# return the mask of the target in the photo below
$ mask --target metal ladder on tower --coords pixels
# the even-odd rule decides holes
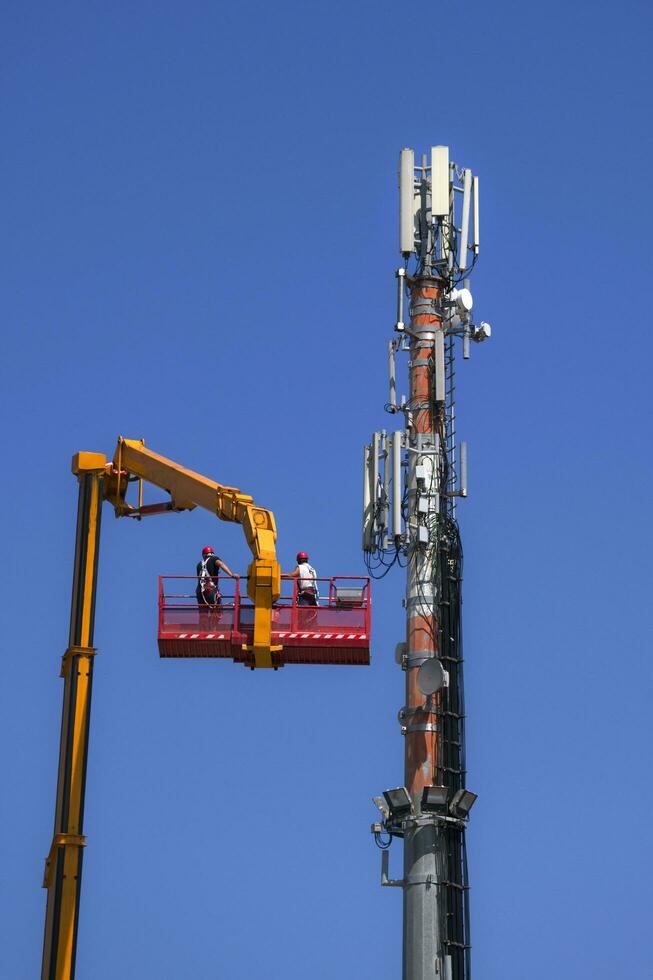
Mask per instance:
[[[443,449],[442,490],[440,501],[438,558],[436,594],[439,598],[439,656],[449,676],[448,686],[443,689],[440,706],[439,759],[439,782],[449,787],[449,798],[465,786],[466,767],[465,754],[465,719],[461,617],[462,550],[456,517],[456,491],[458,480],[456,449],[455,393],[456,382],[454,336],[448,335],[445,347],[445,402],[441,442]],[[445,948],[451,964],[451,976],[446,980],[471,980],[471,963],[469,937],[469,892],[464,828],[449,824],[445,829],[446,849],[446,870],[441,885],[444,892],[442,932]]]

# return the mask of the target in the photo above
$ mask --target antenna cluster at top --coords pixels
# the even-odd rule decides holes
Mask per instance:
[[[457,498],[467,498],[467,442],[457,442],[455,403],[455,352],[458,337],[462,342],[462,360],[470,359],[471,342],[480,343],[491,337],[492,327],[486,322],[475,323],[469,277],[479,254],[479,182],[470,169],[457,167],[449,158],[449,147],[435,145],[416,167],[413,149],[401,149],[399,169],[400,211],[400,249],[405,264],[396,270],[397,300],[394,336],[388,342],[389,398],[384,407],[390,415],[404,414],[404,430],[376,432],[364,453],[363,543],[371,574],[384,574],[393,564],[410,555],[413,548],[435,547],[444,520],[454,516]],[[409,397],[398,393],[396,359],[402,352],[409,355]],[[412,372],[428,368],[428,391],[422,386],[418,397],[412,386]],[[415,418],[427,408],[433,416],[430,428],[418,428]]]
[[[416,255],[420,273],[439,275],[455,281],[470,273],[479,251],[480,237],[479,214],[479,181],[469,168],[458,168],[449,158],[449,148],[445,146],[433,146],[430,152],[430,165],[427,154],[422,155],[421,164],[416,166],[414,149],[405,148],[401,151],[399,169],[400,207],[400,251],[407,262],[412,253]]]

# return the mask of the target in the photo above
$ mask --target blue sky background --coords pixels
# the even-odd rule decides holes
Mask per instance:
[[[401,4],[385,2],[91,3],[4,3],[0,35],[2,236],[3,563],[2,852],[0,975],[16,980],[39,976],[45,892],[39,887],[52,830],[62,689],[58,663],[67,641],[76,491],[68,460],[79,448],[111,453],[118,434],[144,438],[151,447],[219,480],[240,486],[276,512],[283,564],[305,547],[321,573],[360,574],[360,446],[386,424],[386,343],[393,323],[397,230],[396,166],[399,148],[444,143],[481,177],[482,249],[473,284],[477,310],[494,328],[493,338],[459,369],[459,432],[470,441],[470,499],[459,509],[464,542],[469,784],[480,794],[469,835],[475,976],[481,980],[602,980],[651,974],[650,592],[650,333],[646,297],[651,268],[650,6],[643,2]],[[373,664],[369,669],[289,667],[278,673],[250,672],[226,662],[161,662],[156,649],[156,575],[191,572],[198,548],[210,542],[241,572],[248,561],[241,530],[196,512],[141,523],[119,522],[104,514],[78,967],[79,980],[233,980],[355,977],[393,980],[401,974],[401,894],[378,887],[380,857],[368,832],[372,794],[401,782],[403,747],[396,719],[404,684],[392,655],[403,631],[401,572],[376,586]]]

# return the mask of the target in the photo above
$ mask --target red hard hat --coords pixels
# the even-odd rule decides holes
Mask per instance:
[[[212,547],[208,546],[207,546],[202,549],[202,554],[205,558],[207,555],[211,555],[215,553]]]
[[[307,553],[303,551],[299,551],[297,554],[296,558],[297,562],[301,562],[308,561],[308,557]]]

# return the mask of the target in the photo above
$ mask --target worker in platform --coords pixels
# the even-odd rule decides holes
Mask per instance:
[[[207,546],[202,549],[202,559],[196,564],[198,581],[196,592],[198,605],[205,610],[221,606],[222,596],[219,589],[218,575],[221,571],[229,577],[236,577],[226,564],[215,554],[212,547]]]
[[[297,564],[289,576],[298,579],[298,605],[307,606],[317,606],[319,597],[317,585],[317,574],[315,570],[309,563],[307,553],[303,551],[299,551],[296,557]]]

